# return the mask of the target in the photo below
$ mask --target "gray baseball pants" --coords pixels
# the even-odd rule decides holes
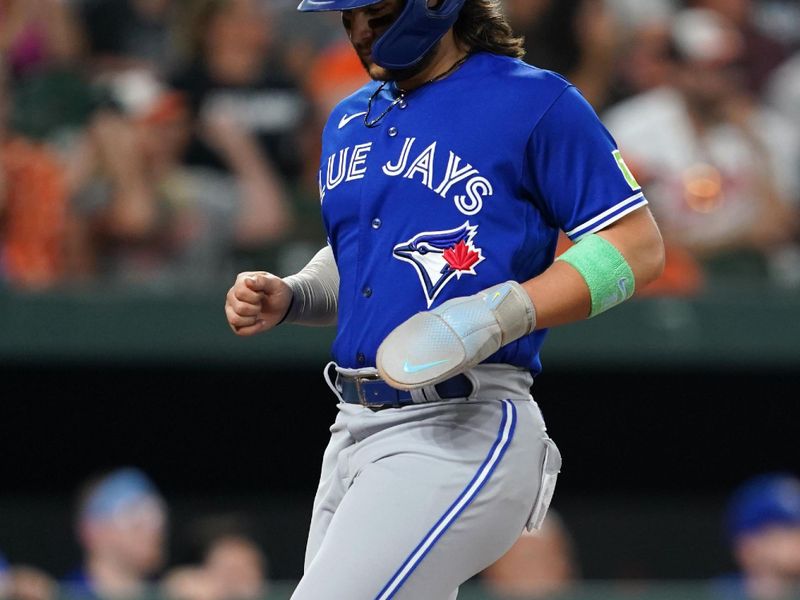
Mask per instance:
[[[475,398],[456,399],[375,412],[359,405],[341,403],[323,459],[321,478],[314,503],[306,553],[305,572],[291,599],[301,600],[455,600],[459,585],[501,557],[517,540],[525,527],[539,526],[550,502],[561,460],[557,447],[547,435],[541,412],[529,394],[529,375],[497,367],[478,367],[469,374],[478,383]]]

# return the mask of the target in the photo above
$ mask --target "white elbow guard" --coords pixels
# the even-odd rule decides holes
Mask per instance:
[[[441,382],[478,364],[503,346],[533,331],[535,324],[535,309],[527,293],[517,281],[509,281],[489,288],[471,296],[455,298],[430,311],[418,313],[394,329],[381,344],[377,353],[377,367],[382,377],[393,386],[402,389],[412,389]]]

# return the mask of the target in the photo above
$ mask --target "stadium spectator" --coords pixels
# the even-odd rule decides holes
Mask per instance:
[[[726,530],[731,549],[739,572],[719,579],[714,583],[720,600],[786,600],[797,597],[800,592],[800,479],[790,473],[768,473],[751,478],[738,487],[729,499],[726,517]]]
[[[709,9],[719,14],[735,27],[740,34],[744,50],[739,58],[745,88],[756,97],[760,96],[771,74],[787,57],[789,53],[789,48],[776,39],[761,31],[754,21],[755,0],[690,0],[689,5],[694,7]]]
[[[751,266],[755,276],[772,276],[772,261],[793,245],[797,219],[799,138],[782,116],[755,103],[741,86],[738,69],[744,48],[740,34],[717,13],[703,9],[687,9],[677,14],[670,31],[673,60],[669,84],[623,101],[604,114],[604,119],[648,197],[668,246],[667,262],[669,271],[670,247],[685,248],[708,269],[741,269]]]
[[[165,76],[168,69],[177,62],[178,49],[174,38],[177,13],[175,0],[84,0],[80,14],[90,54],[88,64],[93,75],[100,76],[105,74],[144,69]]]
[[[579,578],[579,569],[571,537],[561,517],[551,507],[540,531],[523,531],[521,537],[507,553],[492,565],[483,571],[480,577],[483,587],[490,595],[493,600],[539,600],[561,597],[570,590],[575,581]]]
[[[800,49],[800,4],[795,0],[757,0],[754,5],[754,15],[753,20],[761,31],[770,37],[781,43],[784,47]]]
[[[20,136],[14,136],[0,142],[0,215],[3,219],[0,225],[0,281],[5,281],[13,287],[30,290],[40,290],[57,284],[64,274],[65,266],[62,246],[65,240],[66,218],[68,199],[63,168],[54,153],[47,146],[35,143]]]
[[[604,107],[609,93],[614,71],[614,63],[618,46],[618,37],[611,12],[606,6],[605,0],[507,0],[505,7],[514,30],[525,37],[525,61],[537,67],[556,71],[570,80],[596,109]]]
[[[44,141],[60,146],[65,145],[76,130],[83,126],[91,109],[91,94],[82,74],[83,44],[79,28],[68,3],[58,0],[0,0],[0,69],[5,68],[10,82],[9,95],[12,101],[9,107],[9,117],[11,126],[17,134],[39,141]]]
[[[10,124],[11,103],[5,90],[9,88],[0,62],[0,281],[20,289],[39,290],[53,286],[60,281],[66,270],[65,258],[62,252],[66,237],[68,190],[66,172],[54,148],[47,143],[26,137],[11,129]]]
[[[609,105],[626,98],[668,84],[670,62],[668,56],[670,23],[676,11],[673,1],[667,0],[652,0],[645,2],[638,0],[607,0],[618,26],[616,31],[620,41]]]
[[[7,597],[10,586],[10,566],[1,552],[0,555],[0,598],[4,598]]]
[[[296,10],[296,4],[290,3],[275,3],[273,13],[275,20],[273,27],[274,35],[273,48],[280,51],[280,61],[284,70],[297,81],[305,80],[309,72],[309,64],[315,61],[317,56],[331,46],[345,41],[340,22],[341,17],[336,11],[316,13],[310,20],[308,15]]]
[[[784,116],[787,126],[792,127],[796,137],[800,140],[800,51],[777,69],[772,76],[767,87],[766,96],[768,104]],[[800,231],[795,231],[795,244],[784,248],[782,253],[777,255],[773,263],[774,271],[789,287],[800,287]],[[795,157],[797,161],[794,168],[800,173],[800,158]],[[797,7],[798,21],[800,23],[800,6]]]
[[[793,124],[800,136],[800,51],[782,65],[773,75],[768,86],[767,97],[770,104],[779,111]]]
[[[69,230],[68,200],[70,193],[70,175],[67,158],[74,148],[74,143],[92,110],[91,90],[81,73],[82,43],[78,26],[68,3],[54,0],[0,0],[0,218],[0,279],[15,287],[31,290],[48,288],[60,283],[69,271],[69,259],[64,252]]]
[[[182,565],[174,568],[165,575],[161,589],[172,600],[261,600],[269,595],[268,566],[267,558],[252,532],[253,528],[246,518],[236,515],[212,515],[194,523],[186,537],[189,546],[193,548],[198,564]]]
[[[133,468],[120,468],[98,479],[90,481],[81,491],[76,522],[79,541],[84,551],[84,559],[81,568],[69,575],[63,584],[68,596],[109,599],[127,599],[144,596],[153,577],[162,567],[165,557],[165,537],[167,526],[167,508],[164,500],[152,481],[140,470]]]
[[[251,136],[234,123],[218,115],[205,121],[203,134],[208,143],[228,157],[232,169],[230,175],[205,167],[185,165],[182,160],[191,132],[189,110],[184,95],[167,89],[145,71],[128,72],[126,86],[119,89],[116,98],[119,109],[104,109],[94,117],[82,155],[84,176],[72,201],[78,222],[84,223],[84,259],[78,261],[103,280],[170,287],[186,285],[197,287],[208,286],[233,268],[235,249],[252,247],[283,237],[290,217],[279,184]]]
[[[321,48],[304,66],[305,74],[303,80],[304,90],[311,104],[307,125],[297,137],[303,156],[303,173],[295,193],[294,210],[297,218],[293,236],[295,250],[284,248],[284,259],[281,272],[295,272],[304,266],[326,240],[319,219],[319,159],[321,152],[321,132],[335,105],[343,98],[357,90],[370,79],[348,40],[338,40]],[[290,252],[297,255],[293,261],[289,260]]]
[[[4,600],[55,600],[58,596],[57,582],[50,576],[40,569],[27,565],[8,565],[0,555],[0,597]]]
[[[0,59],[6,63],[14,80],[22,80],[49,68],[73,62],[80,58],[83,45],[78,24],[67,3],[57,0],[0,0]]]
[[[258,600],[266,597],[268,592],[267,565],[266,557],[258,545],[249,535],[242,533],[230,533],[214,539],[207,549],[203,565],[219,594],[219,600]]]
[[[296,82],[280,69],[280,62],[273,52],[273,19],[270,5],[256,0],[200,0],[189,5],[191,10],[185,19],[188,63],[171,77],[172,86],[185,93],[189,100],[192,113],[199,122],[199,132],[210,118],[229,120],[256,137],[266,157],[283,177],[292,183],[302,173],[302,157],[297,149],[296,138],[303,125],[308,107],[301,90]],[[186,157],[189,164],[208,166],[224,171],[232,170],[229,157],[219,148],[215,148],[199,135],[194,135]]]
[[[220,600],[214,584],[207,570],[200,566],[182,565],[173,568],[164,574],[159,586],[160,594],[171,600]]]

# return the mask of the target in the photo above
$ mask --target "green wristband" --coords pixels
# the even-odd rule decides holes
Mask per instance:
[[[593,317],[623,302],[632,296],[635,290],[634,274],[624,257],[614,245],[596,234],[589,234],[557,258],[569,264],[579,272],[589,287],[591,298],[591,309],[589,317]]]

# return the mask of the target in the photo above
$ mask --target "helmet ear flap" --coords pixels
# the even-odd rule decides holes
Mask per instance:
[[[405,5],[397,18],[372,46],[372,57],[378,65],[391,70],[403,70],[414,66],[423,58],[455,23],[466,0],[406,0]],[[301,0],[297,9],[304,12],[319,11],[349,10],[375,4],[381,0]]]
[[[407,69],[418,63],[455,23],[465,0],[434,0],[434,6],[428,6],[429,0],[407,0],[406,4],[397,19],[373,45],[372,54],[376,63],[385,68],[395,70]]]

